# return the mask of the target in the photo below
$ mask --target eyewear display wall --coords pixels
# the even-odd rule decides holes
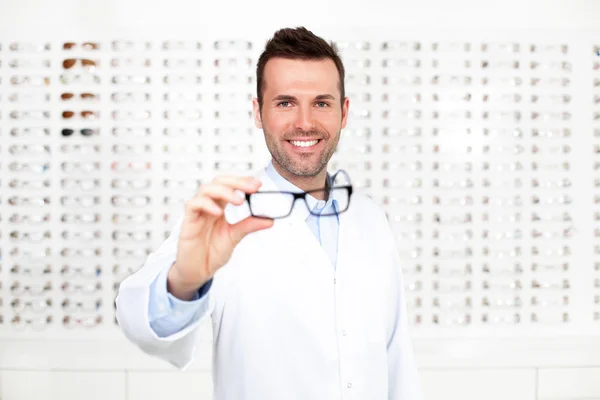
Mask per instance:
[[[346,92],[351,104],[348,124],[327,170],[332,174],[343,169],[348,182],[337,187],[339,213],[352,206],[352,195],[367,194],[383,207],[396,238],[404,276],[413,335],[483,335],[502,329],[515,335],[532,335],[552,328],[555,332],[597,332],[600,326],[600,138],[600,43],[566,38],[507,37],[427,39],[373,37],[367,40],[336,40],[346,66]],[[141,266],[147,256],[168,236],[185,202],[201,183],[220,173],[250,174],[269,162],[262,132],[253,127],[251,100],[255,94],[255,64],[263,44],[261,40],[78,40],[69,37],[62,40],[0,41],[0,332],[8,337],[26,332],[37,335],[116,331],[113,301],[121,281]],[[252,213],[264,216],[275,211],[261,208],[261,194],[246,197]],[[285,218],[299,195],[277,193],[287,199],[274,217]]]

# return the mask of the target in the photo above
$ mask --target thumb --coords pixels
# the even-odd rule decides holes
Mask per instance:
[[[256,231],[266,229],[272,227],[274,223],[274,219],[266,219],[250,216],[231,226],[231,237],[234,241],[236,246],[247,234]]]

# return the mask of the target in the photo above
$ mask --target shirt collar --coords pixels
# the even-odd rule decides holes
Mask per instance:
[[[296,192],[296,193],[304,191],[280,175],[274,166],[272,160],[271,160],[265,169],[269,177],[274,183],[280,191]],[[296,201],[292,211],[292,216],[306,220],[311,215],[306,206],[302,201]],[[306,197],[309,207],[314,211],[319,200],[309,194]],[[333,195],[328,199],[322,211],[332,207],[332,202],[334,202],[337,207],[338,202]],[[327,172],[326,178],[329,183],[331,187],[331,175]]]

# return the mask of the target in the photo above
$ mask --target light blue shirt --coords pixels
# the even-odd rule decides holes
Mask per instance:
[[[207,293],[212,284],[212,280],[202,286],[191,301],[183,301],[177,298],[167,291],[167,277],[169,268],[165,268],[151,284],[148,309],[150,326],[159,337],[166,337],[183,329],[193,321],[195,315],[199,308],[201,297]],[[301,216],[305,219],[308,226],[327,254],[334,269],[337,261],[337,257],[339,226],[339,216],[320,216],[311,214],[303,201],[297,200],[291,214]],[[280,175],[274,167],[271,161],[265,169],[269,177],[281,191],[298,192],[304,192]],[[319,200],[309,194],[306,198],[310,208],[315,213],[332,212],[334,207],[338,206],[337,200],[331,195],[327,201]],[[327,178],[330,183],[332,177],[327,173]]]

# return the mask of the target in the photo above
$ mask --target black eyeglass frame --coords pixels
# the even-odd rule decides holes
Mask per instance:
[[[261,191],[253,193],[245,193],[245,198],[248,204],[250,212],[253,217],[264,219],[282,219],[288,217],[292,212],[295,204],[297,200],[302,199],[311,215],[327,217],[328,216],[333,216],[338,215],[348,210],[350,205],[353,188],[352,184],[337,186],[331,186],[330,180],[327,180],[325,188],[321,189],[314,189],[309,191],[303,192],[277,191]],[[260,215],[255,215],[252,209],[252,204],[251,199],[253,195],[259,195],[261,194],[285,194],[293,196],[293,200],[291,203],[289,211],[286,215],[278,216],[272,218]],[[331,194],[332,189],[340,190],[338,189],[344,189],[347,191],[348,199],[348,203],[344,209],[331,214],[314,213],[310,208],[305,196],[312,193],[323,192],[329,190]],[[349,182],[348,174],[343,170],[338,170],[331,178],[331,182],[334,182],[337,174],[341,172],[344,174]]]

